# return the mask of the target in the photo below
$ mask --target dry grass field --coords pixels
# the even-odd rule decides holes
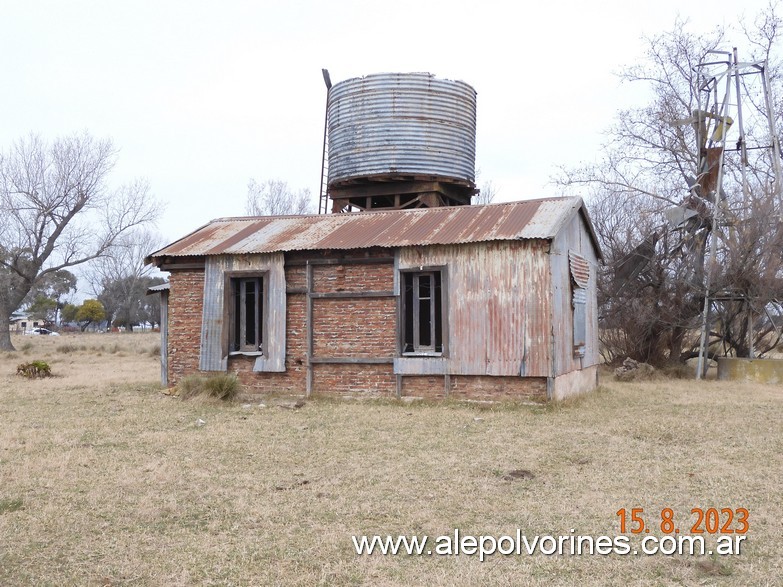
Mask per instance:
[[[271,398],[264,406],[197,400],[183,401],[160,393],[156,334],[16,337],[17,352],[0,354],[0,585],[340,585],[644,585],[783,585],[783,391],[779,387],[684,381],[617,384],[607,378],[601,390],[577,401],[553,406],[438,404],[313,400],[300,409],[287,409]],[[351,534],[444,535],[459,529],[464,534],[501,536],[521,530],[524,535],[618,535],[620,508],[643,507],[649,523],[655,523],[662,508],[671,507],[680,526],[690,528],[690,508],[748,508],[750,528],[741,556],[496,555],[481,563],[478,556],[357,556]],[[17,364],[35,359],[48,360],[56,377],[29,381],[15,375]],[[515,478],[508,473],[517,469],[531,472]]]

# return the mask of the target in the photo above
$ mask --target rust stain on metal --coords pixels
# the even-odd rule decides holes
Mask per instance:
[[[548,198],[510,203],[485,205],[322,215],[230,218],[218,219],[189,235],[154,253],[150,257],[265,253],[282,251],[344,249],[466,243],[473,242],[553,238],[565,222],[583,206],[581,198]]]
[[[586,289],[588,286],[590,274],[589,262],[582,256],[570,250],[568,254],[571,274],[578,287]]]
[[[169,245],[166,249],[170,254],[175,255],[197,244],[208,242],[220,228],[219,225],[211,224],[206,226],[205,226],[177,241]]]
[[[244,241],[247,238],[258,231],[270,222],[271,219],[266,219],[253,222],[252,221],[214,248],[218,250],[210,250],[205,252],[206,255],[216,254],[220,254],[223,250],[230,249]]]
[[[430,365],[431,369],[445,370],[452,374],[477,374],[517,376],[523,373],[530,376],[547,376],[550,372],[550,354],[541,350],[549,348],[551,338],[548,248],[543,240],[456,245],[401,248],[399,264],[401,269],[410,269],[420,266],[446,266],[449,289],[461,293],[448,299],[448,357]],[[426,370],[426,365],[415,365],[418,371]]]

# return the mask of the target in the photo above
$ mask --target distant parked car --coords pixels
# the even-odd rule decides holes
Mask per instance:
[[[45,328],[36,328],[32,330],[31,334],[34,335],[44,335],[59,336],[59,333],[49,330]]]

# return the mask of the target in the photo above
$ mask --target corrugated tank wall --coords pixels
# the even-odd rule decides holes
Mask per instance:
[[[329,167],[328,181],[330,185],[356,178],[395,174],[438,176],[473,182],[475,176],[476,91],[465,82],[439,79],[429,73],[384,73],[346,80],[333,85],[328,95]]]
[[[399,255],[399,269],[446,266],[448,285],[448,357],[444,359],[401,359],[396,362],[396,372],[414,374],[505,375],[550,376],[551,322],[549,262],[547,253],[549,242],[541,240],[526,240],[401,248]]]

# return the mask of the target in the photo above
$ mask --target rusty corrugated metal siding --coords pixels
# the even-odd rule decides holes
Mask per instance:
[[[151,255],[150,259],[161,257],[262,253],[283,251],[343,249],[445,244],[526,239],[550,239],[555,237],[563,226],[583,205],[581,198],[551,198],[500,204],[393,211],[293,216],[230,218],[216,220]]]
[[[205,267],[204,295],[199,366],[202,371],[226,371],[228,358],[227,337],[226,329],[230,326],[224,321],[225,285],[226,272],[239,271],[255,271],[267,274],[268,295],[265,321],[266,331],[264,335],[264,354],[257,357],[253,371],[281,372],[285,370],[286,326],[286,293],[284,267],[284,257],[282,253],[246,256],[227,255],[208,257]]]
[[[356,178],[394,174],[415,174],[451,178],[473,182],[475,176],[476,91],[465,82],[439,79],[429,73],[383,73],[345,80],[334,85],[329,92],[327,105],[329,137],[329,183],[333,184]]]
[[[424,248],[408,247],[399,250],[399,269],[441,266],[446,267],[448,284],[448,357],[440,359],[402,358],[395,362],[395,372],[415,374],[443,373],[473,375],[508,375],[547,376],[551,373],[549,351],[551,343],[548,243],[542,240],[436,246]]]
[[[597,286],[595,277],[599,258],[587,226],[575,217],[562,229],[553,242],[550,258],[552,282],[552,327],[554,331],[554,340],[559,341],[552,349],[553,363],[553,375],[558,376],[595,365],[599,362],[597,319]],[[572,278],[580,288],[585,288],[585,338],[584,357],[575,356],[574,342],[574,289],[572,285]]]

